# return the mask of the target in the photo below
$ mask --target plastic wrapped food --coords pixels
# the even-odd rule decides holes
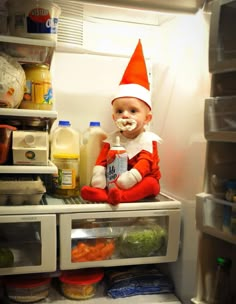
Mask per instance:
[[[14,256],[12,252],[9,248],[0,248],[0,268],[11,267],[13,266],[14,262]]]
[[[9,108],[18,108],[23,98],[24,91],[26,83],[26,79],[24,70],[18,62],[12,57],[0,51],[0,88],[1,86],[0,95],[0,107]]]
[[[111,269],[106,272],[106,281],[107,289],[106,291],[107,295],[113,298],[121,298],[139,295],[151,294],[170,293],[174,292],[174,286],[171,280],[167,276],[160,272],[158,268],[152,265],[150,266],[145,265],[145,266],[120,267],[116,269]]]
[[[165,229],[158,225],[154,224],[149,226],[136,226],[128,228],[122,235],[119,239],[118,242],[119,251],[122,256],[130,258],[137,257],[145,257],[152,256],[158,253],[159,250],[165,245],[166,241],[167,234]]]

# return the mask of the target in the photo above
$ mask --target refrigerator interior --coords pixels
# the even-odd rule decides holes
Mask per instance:
[[[58,119],[54,124],[53,129],[57,124],[58,120],[70,120],[74,128],[82,132],[88,127],[90,120],[100,121],[103,128],[108,132],[113,131],[115,127],[111,118],[111,99],[116,90],[130,56],[139,38],[141,38],[148,68],[152,90],[153,114],[153,119],[149,127],[163,139],[163,143],[159,147],[161,174],[161,191],[181,201],[183,207],[181,241],[178,261],[167,265],[167,271],[171,273],[175,284],[177,296],[180,296],[183,303],[189,303],[195,293],[197,250],[198,235],[195,225],[195,194],[203,190],[206,143],[204,138],[203,123],[204,100],[210,95],[210,76],[208,72],[208,35],[210,15],[201,11],[193,15],[161,15],[154,12],[149,12],[124,9],[111,9],[97,10],[93,8],[91,15],[84,14],[82,46],[72,47],[59,42],[52,63],[53,86],[56,98],[55,109],[58,113]]]
[[[98,119],[107,132],[113,131],[114,127],[111,117],[111,107],[110,100],[115,92],[130,56],[139,38],[141,38],[147,63],[152,90],[153,110],[153,118],[149,128],[163,138],[163,143],[159,148],[162,175],[161,184],[161,191],[182,202],[182,231],[178,262],[166,263],[161,265],[165,271],[170,272],[176,288],[176,295],[180,298],[182,303],[189,303],[195,292],[195,274],[197,250],[197,234],[195,226],[195,194],[202,190],[206,143],[203,134],[203,119],[204,99],[209,96],[209,78],[207,62],[208,31],[209,15],[201,11],[197,14],[187,15],[160,14],[156,12],[106,7],[101,8],[91,5],[85,5],[80,17],[81,5],[77,2],[73,1],[75,15],[77,20],[75,33],[79,35],[79,42],[75,46],[70,38],[70,43],[59,41],[53,60],[51,68],[54,92],[56,99],[55,110],[58,114],[58,118],[53,127],[57,125],[58,120],[70,120],[74,128],[82,132],[88,127],[89,121]],[[170,298],[160,296],[156,297],[150,297],[150,302],[163,302],[176,303],[176,298],[173,294]],[[44,167],[40,173],[47,174]]]

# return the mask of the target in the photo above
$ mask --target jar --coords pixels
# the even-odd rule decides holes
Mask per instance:
[[[58,171],[57,174],[53,175],[53,184],[52,195],[59,198],[63,198],[74,197],[79,196],[79,155],[77,154],[54,154],[54,157],[53,162],[57,167]]]
[[[59,278],[59,279],[61,283],[61,288],[62,292],[67,298],[72,299],[79,300],[83,300],[91,298],[95,296],[98,282],[100,282],[104,276],[104,272],[102,270],[96,269],[89,269],[83,270],[85,269],[68,272],[64,272]]]
[[[51,80],[51,75],[48,64],[23,64],[23,68],[25,72],[26,80],[26,86],[24,94],[23,99],[20,105],[20,108],[24,109],[47,110],[52,110],[53,102],[53,94]]]
[[[4,284],[5,282],[6,292],[9,299],[19,303],[34,303],[41,300],[46,298],[48,296],[51,279],[52,278],[38,278],[34,277],[30,278],[20,277],[13,277],[5,280]]]

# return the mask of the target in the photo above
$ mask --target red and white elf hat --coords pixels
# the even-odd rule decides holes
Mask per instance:
[[[115,99],[122,97],[135,97],[141,100],[147,104],[151,110],[151,98],[150,89],[147,72],[142,46],[140,39],[139,39],[138,43],[132,56],[127,66],[119,85],[118,91],[112,102],[113,103]]]

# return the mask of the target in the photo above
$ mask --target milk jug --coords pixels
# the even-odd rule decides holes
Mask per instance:
[[[125,148],[120,145],[120,137],[116,135],[116,141],[115,145],[111,147],[108,153],[107,158],[107,185],[108,189],[110,189],[114,187],[116,187],[116,182],[120,175],[128,170],[128,156],[126,151]]]
[[[80,144],[79,132],[74,129],[71,126],[71,122],[67,121],[60,120],[57,127],[54,130],[51,135],[51,151],[50,153],[52,162],[54,158],[54,154],[63,154],[67,153],[72,154],[79,154]]]
[[[76,130],[72,128],[69,121],[59,121],[59,125],[53,132],[51,138],[51,158],[52,162],[56,165],[58,170],[57,174],[53,175],[52,189],[51,191],[54,196],[63,198],[77,196],[79,195],[79,134]]]
[[[82,144],[80,148],[80,186],[90,185],[90,183],[92,175],[93,168],[95,164],[97,158],[101,150],[103,140],[106,139],[107,135],[105,131],[101,128],[100,122],[91,121],[89,125],[89,128],[83,133],[82,138]]]

